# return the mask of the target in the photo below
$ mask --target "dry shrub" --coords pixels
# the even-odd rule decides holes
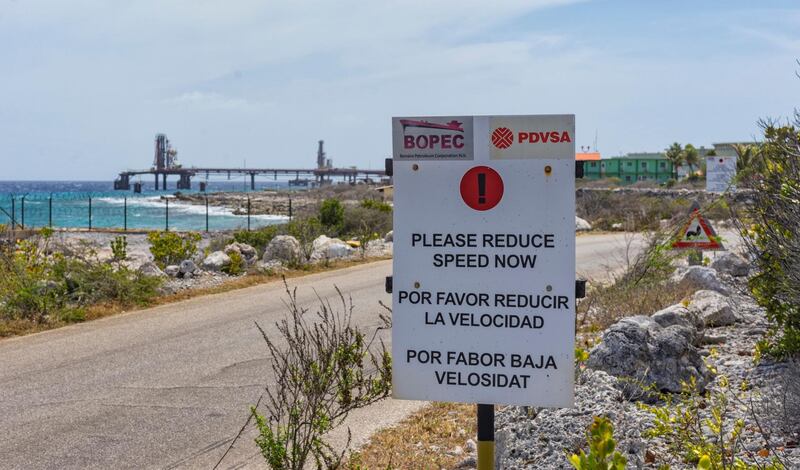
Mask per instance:
[[[680,302],[691,295],[696,290],[695,286],[683,283],[673,283],[668,279],[675,269],[672,261],[682,253],[670,249],[670,238],[664,231],[651,234],[644,249],[637,255],[629,259],[626,270],[609,284],[596,286],[587,293],[587,297],[577,305],[578,327],[582,329],[601,330],[606,328],[622,318],[635,315],[649,315],[657,311]]]
[[[269,467],[274,469],[299,470],[312,465],[316,468],[339,468],[350,444],[349,436],[344,449],[337,449],[325,440],[325,434],[345,421],[350,411],[371,405],[389,395],[391,388],[391,356],[382,343],[373,348],[377,330],[371,337],[351,322],[354,308],[352,299],[347,299],[337,288],[338,302],[334,304],[319,297],[315,314],[298,304],[296,289],[290,290],[284,279],[288,299],[285,304],[289,312],[287,317],[276,323],[277,337],[272,338],[257,324],[269,351],[275,383],[265,390],[266,399],[262,410],[258,410],[258,404],[250,409],[259,433],[256,442]],[[388,328],[391,321],[387,313],[379,316],[383,322],[381,329]]]
[[[636,315],[648,315],[680,302],[689,297],[696,291],[695,287],[682,283],[678,284],[667,282],[650,285],[618,285],[604,286],[592,291],[578,307],[579,326],[602,330],[621,319],[625,317]]]
[[[581,191],[576,199],[576,210],[578,216],[590,222],[594,229],[611,230],[614,224],[621,223],[626,230],[640,231],[660,229],[660,220],[669,219],[686,214],[691,206],[691,201],[685,198],[676,198],[656,196],[626,192],[602,191]]]
[[[727,200],[722,197],[712,195],[669,193],[638,193],[633,191],[593,190],[588,189],[576,192],[576,211],[578,216],[585,219],[596,229],[611,230],[614,224],[622,224],[626,231],[660,230],[662,220],[672,221],[686,217],[695,198],[703,205],[703,213],[706,218],[717,220],[730,218],[731,214]]]
[[[593,179],[589,179],[585,178],[576,180],[576,188],[615,188],[621,186],[621,179],[616,177],[611,177],[609,178]]]

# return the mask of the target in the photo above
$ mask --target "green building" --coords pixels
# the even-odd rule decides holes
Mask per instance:
[[[655,181],[661,183],[671,179],[673,175],[673,166],[663,153],[632,153],[624,156],[592,161],[585,161],[584,166],[584,179],[618,178],[623,184],[630,184],[640,181]]]

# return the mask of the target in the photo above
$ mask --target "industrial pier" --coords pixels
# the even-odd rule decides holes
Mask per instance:
[[[192,177],[205,174],[207,180],[209,175],[227,175],[228,179],[233,175],[249,175],[251,190],[255,190],[255,179],[257,175],[272,175],[275,180],[280,175],[294,175],[294,179],[289,180],[289,185],[329,184],[340,177],[343,182],[354,184],[360,181],[371,182],[375,178],[379,180],[386,176],[385,171],[353,168],[336,168],[332,166],[332,159],[327,159],[323,148],[324,143],[321,139],[318,143],[317,162],[316,168],[212,168],[184,167],[177,162],[177,150],[172,147],[165,134],[157,134],[155,141],[155,155],[153,165],[150,169],[121,171],[114,183],[114,190],[131,190],[131,176],[146,175],[154,175],[155,191],[159,191],[159,180],[161,180],[160,190],[167,190],[167,177],[173,175],[178,176],[177,190],[192,190]],[[141,192],[141,183],[133,183],[134,192]],[[205,182],[200,182],[200,190],[205,191]]]

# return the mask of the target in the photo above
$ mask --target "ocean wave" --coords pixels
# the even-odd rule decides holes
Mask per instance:
[[[177,202],[172,198],[170,198],[169,208],[170,214],[205,215],[207,210],[204,205],[199,205]],[[165,201],[158,196],[152,197],[128,198],[127,203],[129,209],[138,207],[145,208],[155,208],[163,210],[165,207]],[[232,210],[228,208],[215,206],[208,206],[208,216],[219,217],[246,218],[247,214],[234,214]],[[255,214],[250,216],[253,219],[276,221],[289,221],[288,217],[280,215],[262,214]],[[95,200],[111,205],[120,206],[125,204],[124,198],[108,197],[102,197]]]

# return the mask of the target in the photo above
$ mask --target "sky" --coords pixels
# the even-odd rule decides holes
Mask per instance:
[[[576,114],[576,146],[595,146],[606,158],[628,152],[662,150],[674,141],[709,146],[714,142],[751,140],[757,137],[759,118],[787,118],[800,103],[800,1],[725,1],[501,0],[360,0],[0,0],[0,180],[112,180],[120,170],[151,166],[155,133],[167,133],[185,166],[314,167],[318,140],[323,139],[334,165],[379,168],[391,153],[391,116],[440,115]]]

